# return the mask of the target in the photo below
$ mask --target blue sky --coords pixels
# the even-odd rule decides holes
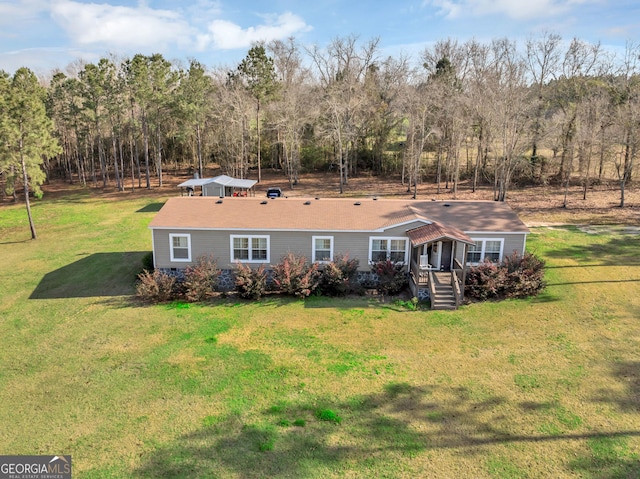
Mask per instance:
[[[0,0],[0,69],[10,72],[24,65],[43,75],[55,68],[63,69],[78,58],[92,63],[109,53],[127,57],[137,53],[162,53],[166,58],[186,61],[193,57],[210,67],[224,66],[236,67],[255,41],[295,37],[300,44],[324,46],[334,38],[357,34],[362,42],[378,36],[383,55],[406,54],[418,61],[420,51],[439,40],[453,38],[463,41],[473,38],[482,42],[507,37],[523,45],[526,38],[538,36],[544,31],[560,34],[566,40],[576,37],[592,43],[599,42],[608,50],[622,50],[627,41],[638,42],[640,29],[640,2],[636,0],[413,0],[369,1],[347,0],[273,0],[269,1],[229,0]]]

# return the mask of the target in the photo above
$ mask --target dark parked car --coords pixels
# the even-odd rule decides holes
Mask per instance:
[[[282,195],[282,191],[281,189],[276,187],[271,187],[273,188],[268,188],[266,196],[269,198],[274,198],[281,197]]]

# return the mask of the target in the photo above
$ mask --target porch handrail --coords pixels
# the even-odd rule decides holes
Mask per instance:
[[[464,292],[466,281],[466,275],[467,271],[465,266],[455,257],[454,262],[455,271],[457,275],[458,282],[460,286],[461,292],[460,299],[461,297],[460,304],[464,300],[464,296],[465,290]]]
[[[433,307],[433,302],[436,295],[435,284],[433,273],[433,271],[428,271],[428,278],[429,278],[428,282],[428,286],[429,288],[432,307]]]
[[[456,307],[458,307],[462,301],[462,293],[460,287],[460,282],[455,271],[451,271],[451,283],[452,285],[455,298]]]
[[[416,261],[412,258],[411,257],[410,264],[410,272],[415,284],[418,285],[419,283],[419,270]]]

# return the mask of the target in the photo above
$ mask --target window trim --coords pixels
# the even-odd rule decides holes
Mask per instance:
[[[387,254],[386,258],[389,259],[391,254],[391,241],[400,241],[404,242],[404,258],[402,262],[403,266],[408,264],[409,248],[409,239],[406,237],[396,237],[374,236],[369,236],[369,243],[368,260],[369,264],[374,263],[372,256],[373,250],[372,248],[374,240],[387,240]]]
[[[192,255],[191,240],[191,235],[187,233],[170,233],[169,236],[170,262],[191,262]],[[187,258],[176,258],[174,254],[174,247],[173,242],[174,238],[187,238]]]
[[[312,262],[316,262],[322,264],[329,263],[334,260],[334,236],[312,236]],[[330,240],[329,256],[329,260],[316,260],[316,240],[320,240]]]
[[[492,241],[499,242],[500,244],[499,256],[497,262],[501,262],[503,258],[504,246],[505,238],[480,238],[470,237],[475,242],[482,242],[480,258],[480,262],[472,262],[467,260],[469,252],[467,248],[467,256],[465,259],[465,263],[469,265],[477,265],[482,263],[486,258],[487,253],[486,250],[486,245],[488,241]]]
[[[231,262],[250,263],[270,263],[270,235],[230,235],[230,256]],[[234,238],[248,239],[248,245],[249,259],[236,259],[234,255]],[[253,259],[253,253],[252,240],[257,238],[262,239],[266,239],[266,259]]]

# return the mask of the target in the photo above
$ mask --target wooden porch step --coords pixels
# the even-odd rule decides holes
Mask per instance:
[[[453,287],[451,284],[451,272],[434,272],[433,276],[435,293],[434,297],[431,300],[431,309],[436,310],[456,310],[456,301]]]
[[[457,308],[454,301],[453,303],[449,302],[444,303],[437,302],[432,304],[431,310],[456,310]]]

